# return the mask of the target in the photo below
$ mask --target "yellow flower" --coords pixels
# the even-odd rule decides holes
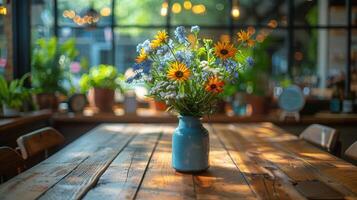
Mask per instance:
[[[238,38],[238,42],[240,42],[244,43],[244,42],[250,47],[254,46],[255,42],[255,41],[251,39],[252,34],[250,32],[246,31],[241,31],[237,33]]]
[[[159,31],[155,37],[155,39],[151,41],[151,45],[150,43],[151,48],[155,49],[157,48],[166,42],[168,38],[168,35],[166,31],[164,29],[163,31]]]
[[[218,76],[212,76],[214,77],[210,77],[205,86],[205,90],[209,92],[217,93],[221,93],[223,90],[224,82],[217,77]]]
[[[141,49],[140,54],[137,56],[136,61],[138,63],[140,63],[146,60],[147,58],[148,60],[148,56],[145,52],[144,49]]]
[[[189,69],[187,68],[185,64],[177,62],[173,62],[175,63],[172,63],[168,71],[167,72],[167,77],[172,80],[179,81],[186,81],[189,77],[191,73]]]
[[[215,55],[220,58],[224,60],[228,58],[234,57],[237,51],[237,49],[233,46],[234,45],[229,43],[223,42],[219,42],[215,45],[214,50],[215,48]]]

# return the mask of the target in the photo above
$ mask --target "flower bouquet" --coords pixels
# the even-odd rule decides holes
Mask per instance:
[[[135,75],[127,80],[129,82],[142,80],[149,86],[149,96],[154,97],[156,100],[165,102],[170,110],[179,113],[179,125],[173,136],[173,166],[176,170],[188,172],[201,171],[208,168],[208,157],[209,147],[208,132],[201,124],[200,117],[214,113],[216,102],[223,97],[222,93],[225,89],[225,85],[239,80],[239,73],[254,62],[246,50],[254,46],[254,41],[252,38],[252,33],[244,31],[238,32],[235,44],[228,41],[220,41],[215,43],[210,39],[203,39],[199,38],[200,27],[193,26],[188,36],[184,27],[180,26],[175,29],[175,37],[171,39],[165,31],[159,31],[153,40],[147,40],[137,46],[137,50],[139,54],[136,59],[136,63],[133,67]]]

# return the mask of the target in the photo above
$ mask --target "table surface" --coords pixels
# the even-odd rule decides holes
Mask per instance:
[[[84,135],[49,158],[0,186],[0,199],[151,199],[302,199],[306,197],[319,198],[343,198],[353,199],[357,198],[357,167],[331,155],[301,140],[270,123],[255,123],[253,124],[204,124],[210,133],[210,167],[206,172],[194,175],[178,173],[171,166],[171,138],[175,125],[133,124],[103,124]]]

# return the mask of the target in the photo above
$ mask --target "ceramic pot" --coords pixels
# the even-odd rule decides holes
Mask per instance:
[[[179,122],[178,126],[175,130],[172,139],[172,165],[174,169],[180,172],[191,173],[195,173],[204,171],[208,169],[209,165],[209,137],[208,132],[203,126],[201,121],[199,117],[185,116],[179,116]]]
[[[11,108],[4,104],[3,107],[3,115],[6,117],[10,117],[19,116],[20,113],[17,109]]]
[[[52,93],[41,93],[36,95],[36,100],[37,104],[39,107],[39,109],[50,109],[54,111],[56,111],[58,108],[58,100],[56,94]]]
[[[115,91],[111,89],[97,88],[92,88],[89,92],[88,96],[88,100],[91,107],[95,107],[99,109],[100,112],[113,112],[113,110],[112,108],[114,104],[114,93]]]
[[[246,102],[252,106],[252,115],[263,115],[268,113],[269,111],[270,98],[263,96],[251,95],[247,95],[246,98]]]

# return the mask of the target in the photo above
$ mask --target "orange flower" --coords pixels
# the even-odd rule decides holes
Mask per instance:
[[[167,33],[164,29],[163,31],[159,31],[155,37],[155,39],[151,41],[151,45],[150,43],[151,48],[155,49],[160,46],[166,42],[168,38],[168,34]]]
[[[252,34],[249,32],[245,31],[241,31],[237,33],[238,39],[237,38],[238,42],[246,43],[249,47],[250,47],[254,46],[255,42],[255,41],[251,39]]]
[[[146,60],[147,58],[148,60],[148,56],[145,52],[144,49],[141,49],[140,54],[137,56],[136,61],[138,63],[140,63]]]
[[[210,77],[205,86],[205,90],[209,92],[217,93],[221,93],[223,90],[224,82],[217,77],[218,76],[212,76],[214,77]]]
[[[225,42],[217,42],[219,43],[215,44],[214,51],[215,49],[215,55],[221,59],[225,60],[225,59],[229,58],[234,57],[237,51],[237,50],[232,44]]]
[[[186,81],[189,77],[191,73],[189,69],[187,68],[185,64],[177,62],[174,62],[170,67],[168,71],[167,72],[167,77],[172,80],[177,81]]]

